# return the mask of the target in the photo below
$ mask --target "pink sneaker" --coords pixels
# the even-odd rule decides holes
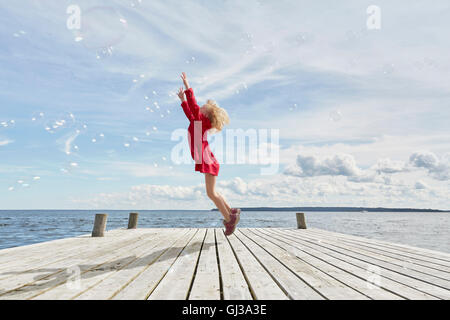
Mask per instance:
[[[228,236],[232,234],[234,232],[237,225],[240,219],[240,209],[234,208],[232,208],[232,212],[230,216],[230,221],[226,222],[227,221],[223,220],[223,223],[226,229],[225,231],[225,235]]]

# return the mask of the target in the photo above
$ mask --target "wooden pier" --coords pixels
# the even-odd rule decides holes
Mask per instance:
[[[239,228],[231,237],[226,237],[221,228],[165,228],[137,229],[108,230],[103,237],[93,237],[86,235],[19,247],[0,250],[0,299],[234,299],[242,300],[263,299],[435,299],[450,299],[450,254],[392,243],[314,229],[274,228]]]

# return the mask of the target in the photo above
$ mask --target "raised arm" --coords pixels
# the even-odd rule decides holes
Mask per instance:
[[[200,120],[200,108],[197,103],[194,94],[193,90],[190,86],[185,72],[183,72],[181,76],[182,79],[185,87],[185,93],[189,107],[193,115],[195,120]]]
[[[186,116],[190,121],[194,121],[195,119],[189,107],[188,103],[185,98],[184,93],[182,88],[180,88],[178,94],[179,97],[181,101],[181,105],[184,112]]]
[[[187,102],[195,120],[200,120],[200,108],[197,103],[195,98],[194,93],[192,88],[187,89],[189,90],[185,90],[185,94],[187,99]]]

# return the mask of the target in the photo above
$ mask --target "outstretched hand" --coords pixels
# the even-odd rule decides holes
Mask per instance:
[[[182,72],[181,77],[182,80],[187,91],[190,88],[187,77],[185,72]]]
[[[177,92],[178,96],[182,102],[185,101],[185,97],[183,88],[181,87],[180,86],[178,93]]]

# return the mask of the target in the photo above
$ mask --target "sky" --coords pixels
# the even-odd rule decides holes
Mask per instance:
[[[1,1],[0,8],[0,197],[1,209],[212,209],[214,204],[206,197],[203,174],[194,171],[194,160],[179,162],[173,157],[177,148],[187,147],[186,134],[188,123],[175,92],[181,86],[180,73],[186,71],[200,106],[212,98],[229,113],[230,122],[225,131],[209,136],[213,152],[222,160],[216,188],[233,207],[264,206],[336,206],[395,207],[450,209],[450,42],[448,38],[450,5],[446,0],[352,1],[220,0],[174,1],[124,0],[98,1],[76,0]],[[224,148],[228,133],[234,131],[257,132],[258,161],[250,161],[250,149]],[[244,164],[225,160],[232,151],[245,157]],[[266,159],[260,151],[267,147],[274,158]],[[266,142],[260,133],[270,133]]]

